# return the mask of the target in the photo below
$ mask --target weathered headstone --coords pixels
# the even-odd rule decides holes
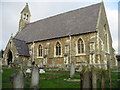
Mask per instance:
[[[65,70],[69,69],[67,68],[67,64],[63,64],[64,71]]]
[[[37,66],[34,66],[32,71],[31,82],[31,88],[38,88],[39,84],[39,70]]]
[[[18,89],[16,88],[23,89],[24,87],[24,76],[22,71],[20,71],[14,76],[13,81],[13,88]]]
[[[75,66],[74,62],[71,62],[70,71],[70,77],[72,78],[74,76],[75,72]]]
[[[95,89],[97,88],[97,79],[96,74],[96,70],[93,66],[92,71],[92,88]]]
[[[43,68],[43,65],[41,61],[40,64],[38,66],[39,68]]]
[[[104,75],[104,71],[102,71],[101,74],[101,89],[103,90],[105,87],[105,82],[104,77],[105,79]]]
[[[13,64],[14,64],[14,67],[16,67],[20,64],[20,60],[15,60]]]
[[[24,75],[26,76],[24,77],[27,77],[26,73],[27,67],[27,65],[21,65],[21,70],[22,70]]]
[[[84,72],[83,76],[82,85],[82,89],[88,88],[86,89],[91,88],[90,73],[91,72]]]
[[[0,67],[2,67],[2,59],[0,59]]]
[[[2,61],[0,59],[0,74],[3,72],[2,67]]]
[[[33,66],[32,65],[32,63],[29,59],[27,65],[29,67]]]
[[[55,61],[52,61],[52,68],[55,68]]]

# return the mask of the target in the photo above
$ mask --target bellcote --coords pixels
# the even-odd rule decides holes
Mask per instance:
[[[26,25],[30,23],[30,19],[31,15],[28,4],[27,2],[26,4],[22,11],[21,12],[21,17],[19,23],[19,31],[21,31]]]

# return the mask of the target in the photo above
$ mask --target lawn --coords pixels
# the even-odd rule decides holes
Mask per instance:
[[[44,74],[40,74],[40,82],[39,87],[42,88],[80,88],[80,82],[78,81],[64,81],[64,79],[68,79],[69,77],[69,72],[61,71],[48,71]],[[5,88],[12,88],[12,83],[11,83],[9,78],[11,74],[12,75],[14,71],[13,69],[5,69],[4,67],[3,71],[4,69],[4,72],[2,76],[3,76],[2,79],[2,87]],[[31,78],[30,80],[29,74],[27,74],[28,76],[29,77],[25,78],[25,88],[29,88],[30,86]],[[77,79],[81,78],[80,77],[79,73],[76,73],[74,78]]]
[[[46,73],[42,74],[40,74],[40,82],[39,87],[42,88],[80,88],[80,81],[66,81],[63,79],[68,79],[69,77],[69,72],[67,71],[47,71]],[[12,88],[12,83],[10,81],[10,77],[9,79],[10,75],[12,75],[14,73],[14,69],[9,69],[3,68],[4,73],[2,75],[2,87],[5,88]],[[112,80],[112,88],[118,88],[119,84],[118,86],[118,81],[116,81],[118,78],[118,74],[112,72],[111,74]],[[30,84],[31,80],[29,76],[31,75],[29,74],[26,75],[29,77],[25,78],[25,88],[29,88],[30,86]],[[105,75],[106,75],[105,78],[105,86],[107,89],[109,85],[108,82],[108,77],[107,73],[108,73],[106,70]],[[80,74],[77,72],[76,71],[74,78],[75,79],[80,79]],[[100,87],[100,82],[101,81],[97,80],[98,84],[98,87]]]

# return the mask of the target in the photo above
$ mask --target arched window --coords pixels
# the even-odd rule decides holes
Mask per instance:
[[[41,57],[42,57],[43,53],[42,45],[39,45],[38,50],[38,56]]]
[[[59,42],[57,42],[56,45],[56,56],[60,56],[61,54],[61,46]]]
[[[45,47],[45,55],[48,55],[49,51],[49,49],[50,43],[47,43]]]
[[[108,47],[107,43],[108,45],[107,34],[104,35],[105,41],[105,49],[107,52]]]
[[[104,46],[106,52],[110,51],[109,50],[109,44],[108,37],[108,33],[106,27],[106,25],[104,25],[104,44],[105,48]]]
[[[84,53],[84,43],[82,39],[79,39],[77,43],[77,48],[78,46],[77,51],[78,49],[78,54],[83,53]]]

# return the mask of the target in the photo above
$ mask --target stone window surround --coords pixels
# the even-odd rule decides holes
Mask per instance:
[[[85,55],[86,55],[85,50],[85,43],[82,37],[79,37],[76,42],[76,56]],[[83,42],[84,46],[84,53],[78,53],[78,40],[80,40],[80,38]]]
[[[41,44],[40,43],[37,48],[37,58],[43,58],[43,45]],[[39,56],[39,46],[41,45],[42,49],[42,56]]]
[[[60,41],[56,41],[55,45],[54,46],[54,57],[62,57],[62,53],[63,55],[62,50],[62,45]],[[56,44],[59,43],[61,47],[61,55],[56,55]]]

